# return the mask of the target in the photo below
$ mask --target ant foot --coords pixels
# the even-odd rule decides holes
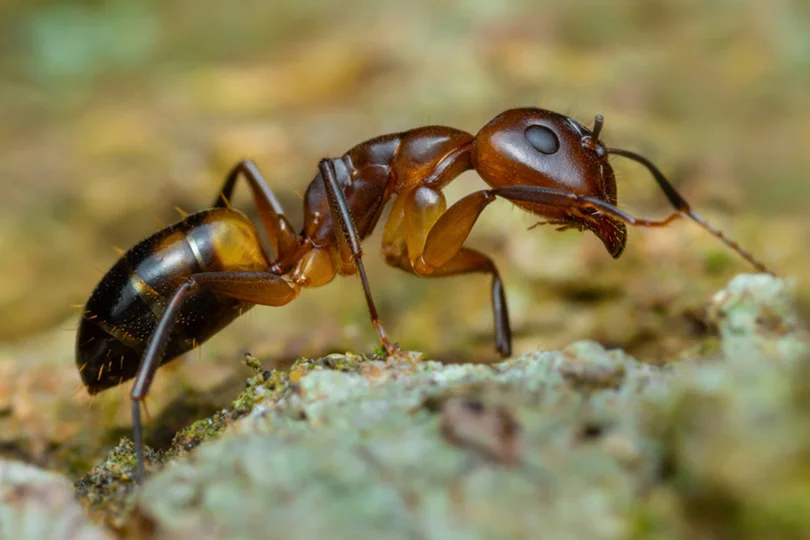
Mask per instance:
[[[380,321],[378,320],[373,320],[372,322],[378,333],[382,345],[386,353],[386,357],[399,356],[401,355],[401,350],[398,344],[390,341]]]
[[[385,351],[387,357],[404,358],[408,356],[406,351],[402,350],[398,343],[391,344],[393,343],[388,342],[384,344]]]

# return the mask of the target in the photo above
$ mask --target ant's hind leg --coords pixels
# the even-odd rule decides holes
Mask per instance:
[[[283,210],[280,203],[266,181],[256,165],[252,160],[242,160],[231,168],[218,195],[211,207],[223,207],[227,206],[232,196],[236,181],[241,173],[248,182],[258,205],[260,199],[265,202],[268,208],[273,212],[279,215],[283,215]]]
[[[299,244],[299,237],[285,216],[281,205],[254,162],[246,159],[236,164],[229,173],[218,196],[212,206],[215,208],[228,206],[236,181],[241,176],[246,179],[250,187],[255,205],[261,218],[271,246],[274,251],[277,260],[294,253]]]
[[[145,478],[142,430],[140,415],[140,405],[147,395],[156,372],[163,358],[171,336],[177,325],[184,301],[201,289],[207,290],[248,303],[273,306],[280,306],[288,303],[297,297],[299,290],[297,286],[272,273],[236,271],[232,272],[213,272],[197,274],[186,280],[175,292],[169,301],[147,343],[131,392],[133,424],[133,436],[137,460],[137,479],[140,484]]]

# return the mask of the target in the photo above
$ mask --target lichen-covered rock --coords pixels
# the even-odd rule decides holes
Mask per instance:
[[[76,500],[70,482],[59,475],[20,462],[0,460],[0,539],[29,540],[105,540],[110,538],[107,532],[90,521]]]
[[[596,407],[559,369],[569,360],[561,353],[538,353],[495,365],[444,365],[430,361],[417,364],[402,360],[368,361],[358,373],[316,369],[299,379],[296,391],[277,400],[258,404],[251,413],[231,426],[228,435],[196,451],[191,461],[171,464],[146,484],[139,511],[157,527],[157,537],[215,537],[316,538],[533,538],[541,531],[566,531],[576,538],[614,538],[629,533],[626,515],[631,511],[637,487],[649,481],[652,471],[641,457],[647,450],[630,423],[632,403],[611,385]],[[582,347],[599,367],[594,373],[621,372],[628,383],[642,393],[650,369],[622,355],[613,355],[592,344]],[[584,510],[591,519],[581,519]]]
[[[134,446],[130,440],[124,438],[109,454],[104,462],[94,467],[79,481],[75,483],[76,492],[88,513],[102,523],[116,529],[126,527],[127,518],[136,503],[135,482],[135,474],[136,466]],[[156,457],[152,451],[147,448],[147,458],[152,460]]]
[[[646,537],[659,538],[663,530],[681,530],[683,538],[766,538],[797,539],[810,537],[810,515],[807,511],[810,493],[810,392],[808,364],[780,364],[757,358],[683,366],[672,379],[670,394],[664,399],[649,406],[645,430],[659,447],[660,478],[655,490],[666,490],[673,505],[666,509],[642,505],[641,514],[658,523]]]
[[[129,495],[132,463],[126,444],[80,483],[82,500],[130,522],[131,531],[149,531],[154,538],[499,538],[580,538],[597,539],[701,537],[802,538],[810,536],[810,523],[804,511],[810,494],[810,384],[810,369],[802,359],[807,337],[793,311],[788,287],[769,275],[740,277],[713,301],[712,314],[722,337],[721,354],[671,363],[661,367],[642,364],[620,351],[610,351],[593,342],[578,342],[558,352],[534,352],[494,365],[445,365],[410,354],[384,359],[342,355],[300,360],[288,371],[257,372],[233,407],[176,435],[174,448],[161,455],[152,453],[152,474],[138,496]],[[121,500],[135,503],[133,512]]]
[[[714,295],[709,311],[709,317],[720,329],[723,353],[730,360],[755,357],[774,360],[794,359],[810,349],[810,336],[795,310],[793,294],[794,286],[792,281],[776,279],[766,274],[743,274],[732,279],[727,288]]]
[[[724,359],[707,362],[689,362],[679,366],[669,383],[666,398],[650,403],[645,428],[662,451],[659,457],[663,477],[657,488],[659,496],[666,489],[669,504],[660,507],[661,498],[651,497],[641,510],[650,538],[660,538],[663,531],[680,531],[682,537],[799,539],[810,537],[810,424],[810,365],[808,336],[793,307],[790,284],[765,275],[743,275],[733,279],[728,288],[715,295],[709,313],[720,326]]]

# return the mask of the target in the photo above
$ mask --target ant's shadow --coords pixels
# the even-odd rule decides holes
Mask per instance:
[[[176,434],[199,420],[207,418],[224,409],[230,408],[241,392],[245,389],[247,379],[253,375],[243,366],[235,366],[233,374],[220,384],[206,391],[200,391],[189,388],[180,393],[155,416],[150,419],[144,419],[145,443],[153,449],[162,451],[170,448]],[[132,439],[132,427],[126,426],[108,432],[105,443],[111,446],[117,445],[121,438]],[[287,370],[301,356],[275,358],[272,362],[264,361],[266,369],[276,369]]]

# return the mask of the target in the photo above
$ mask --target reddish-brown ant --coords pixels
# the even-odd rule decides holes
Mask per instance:
[[[482,210],[499,196],[557,225],[593,231],[615,259],[625,248],[627,225],[662,228],[680,216],[688,216],[731,247],[759,270],[768,272],[765,267],[695,212],[651,162],[634,152],[605,147],[599,138],[604,118],[596,116],[592,131],[565,115],[534,108],[521,108],[500,113],[475,135],[449,127],[433,126],[377,137],[355,146],[340,158],[322,160],[304,198],[304,228],[297,234],[265,180],[252,162],[244,160],[232,169],[211,208],[194,214],[142,241],[125,253],[99,283],[86,305],[77,336],[77,366],[91,395],[135,377],[131,398],[139,481],[145,477],[140,406],[160,365],[201,344],[255,304],[281,306],[296,298],[301,288],[325,285],[337,275],[359,274],[373,324],[388,355],[396,351],[379,320],[362,261],[361,240],[371,233],[388,201],[396,195],[383,235],[382,249],[387,263],[418,275],[435,277],[478,272],[491,274],[496,350],[504,356],[511,353],[511,336],[505,296],[498,271],[489,257],[463,245]],[[609,154],[624,156],[646,166],[676,211],[659,221],[638,219],[617,208],[617,190]],[[276,258],[271,259],[263,250],[257,229],[247,217],[227,204],[240,175],[246,179]],[[492,188],[471,193],[447,209],[442,189],[462,172],[473,168]]]

